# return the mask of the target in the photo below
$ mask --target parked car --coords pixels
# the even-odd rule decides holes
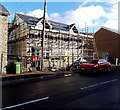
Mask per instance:
[[[103,70],[110,71],[111,69],[111,64],[107,61],[104,59],[94,59],[92,60],[88,63],[82,63],[79,67],[80,70],[84,72],[91,72],[96,73],[98,71]]]

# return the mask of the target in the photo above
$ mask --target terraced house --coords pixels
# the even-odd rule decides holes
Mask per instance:
[[[7,34],[8,30],[8,25],[7,20],[9,13],[4,6],[0,3],[0,74],[6,73],[6,68],[5,67],[7,64],[7,44],[8,32]]]
[[[8,59],[11,60],[17,60],[22,63],[22,68],[25,69],[23,68],[37,67],[39,70],[39,68],[41,64],[41,43],[43,24],[43,18],[39,18],[23,14],[17,13],[16,14],[12,25],[9,29],[9,32],[8,49],[9,50],[8,55]],[[58,22],[45,19],[45,29],[44,48],[44,68],[53,67],[60,68],[68,66],[71,64],[83,55],[82,52],[83,52],[81,48],[82,47],[82,41],[83,37],[78,31],[75,25],[75,24],[68,25],[63,23]],[[91,50],[92,54],[93,54],[93,49]],[[90,41],[93,38],[89,38]]]

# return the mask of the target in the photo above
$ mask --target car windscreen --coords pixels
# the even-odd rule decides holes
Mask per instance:
[[[91,60],[90,63],[97,64],[98,62],[98,60]]]

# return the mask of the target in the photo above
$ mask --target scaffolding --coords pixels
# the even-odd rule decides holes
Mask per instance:
[[[45,31],[44,46],[43,50],[44,54],[44,69],[53,68],[65,68],[69,66],[77,60],[82,57],[87,57],[88,59],[92,59],[93,57],[93,46],[91,43],[91,47],[90,49],[90,45],[86,47],[85,43],[86,44],[90,44],[93,40],[90,38],[80,35],[82,34],[76,33],[71,33],[71,31],[64,32],[60,30],[60,24],[57,31],[50,28],[49,29],[46,23],[45,27],[46,27]],[[22,63],[22,67],[24,71],[24,68],[29,68],[34,67],[34,70],[31,71],[41,70],[41,51],[42,33],[42,29],[40,28],[41,29],[36,28],[36,25],[32,25],[27,24],[23,21],[16,21],[20,19],[16,19],[15,23],[9,28],[8,51],[9,49],[8,55],[8,59],[11,60],[18,61]],[[35,56],[35,63],[31,62],[31,56]],[[88,53],[92,52],[91,53],[91,54]]]

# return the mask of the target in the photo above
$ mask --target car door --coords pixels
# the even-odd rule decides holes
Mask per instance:
[[[105,60],[102,61],[104,62],[103,69],[107,69],[108,67],[108,62]]]
[[[100,60],[98,63],[99,66],[98,67],[99,70],[103,70],[105,66],[105,64],[104,60]]]

